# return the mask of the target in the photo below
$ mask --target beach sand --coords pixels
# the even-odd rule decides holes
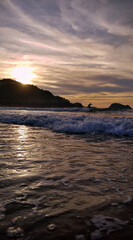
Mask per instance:
[[[69,212],[55,216],[48,216],[42,218],[38,216],[36,220],[30,219],[21,222],[21,226],[23,230],[22,232],[19,226],[20,224],[19,220],[17,223],[12,224],[12,227],[10,227],[0,224],[0,239],[5,240],[11,239],[32,240],[57,240],[55,239],[62,240],[94,240],[98,239],[107,240],[133,240],[133,201],[125,203],[119,202],[118,205],[112,202],[109,202],[105,204],[101,204],[94,208],[89,208],[84,211],[76,211],[73,213]],[[7,233],[7,227],[9,230]]]

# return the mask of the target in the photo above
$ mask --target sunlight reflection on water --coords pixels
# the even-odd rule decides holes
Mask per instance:
[[[22,125],[21,124],[17,130],[18,134],[17,138],[18,136],[18,139],[22,139],[24,142],[26,140],[28,136],[27,137],[28,131],[28,130],[26,126]]]

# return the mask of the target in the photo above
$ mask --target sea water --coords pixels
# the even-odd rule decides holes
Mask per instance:
[[[133,162],[133,111],[105,113],[91,113],[86,109],[75,109],[75,111],[71,109],[30,109],[8,108],[1,108],[0,111],[0,229],[10,237],[23,238],[25,223],[30,229],[30,224],[43,219],[48,218],[57,217],[63,214],[64,218],[66,213],[74,214],[77,211],[82,212],[89,208],[94,208],[100,204],[111,201],[112,206],[119,207],[119,202],[124,203],[132,201],[133,186],[132,182]],[[54,225],[51,225],[51,229],[54,229]]]

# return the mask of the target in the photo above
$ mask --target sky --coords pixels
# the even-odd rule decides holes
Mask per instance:
[[[124,104],[128,104],[133,108],[133,0],[0,0],[0,79],[5,78],[11,78],[13,69],[22,66],[27,66],[32,68],[33,76],[31,83],[43,89],[49,90],[55,95],[59,95],[68,99],[72,102],[81,102],[85,107],[91,102],[93,106],[100,107],[106,107],[115,102]]]

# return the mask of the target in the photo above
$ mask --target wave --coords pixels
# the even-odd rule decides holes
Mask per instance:
[[[61,133],[86,134],[101,134],[119,136],[128,136],[133,137],[133,118],[127,118],[125,117],[119,118],[107,116],[97,116],[81,115],[69,113],[54,113],[34,111],[19,111],[17,110],[13,112],[9,111],[2,112],[0,115],[0,122],[4,123],[8,123],[24,125],[30,125],[35,126],[44,127],[53,131]]]
[[[86,107],[80,108],[77,107],[76,109],[76,107],[72,108],[39,108],[23,107],[0,107],[0,110],[4,110],[2,109],[9,110],[22,110],[37,111],[41,111],[50,112],[48,111],[53,112],[90,112],[90,109]]]

